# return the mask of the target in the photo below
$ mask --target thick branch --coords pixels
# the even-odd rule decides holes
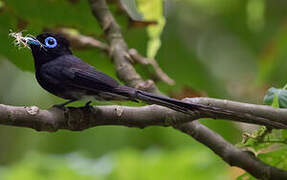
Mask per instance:
[[[76,108],[70,107],[65,113],[57,108],[53,108],[49,110],[40,110],[36,107],[17,107],[4,105],[0,105],[0,124],[8,125],[29,127],[37,130],[46,131],[50,130],[55,131],[59,129],[67,129],[71,130],[75,129],[68,126],[69,122],[83,122],[84,124],[79,124],[79,127],[74,128],[79,130],[101,125],[120,125],[138,127],[143,127],[155,125],[167,126],[171,126],[175,124],[180,124],[202,118],[210,118],[217,119],[217,118],[241,122],[251,123],[259,125],[267,125],[276,128],[287,128],[287,109],[278,109],[267,106],[257,105],[210,98],[189,98],[184,100],[202,105],[208,105],[214,108],[225,109],[222,111],[216,110],[202,109],[196,110],[193,115],[186,115],[158,105],[153,105],[138,107],[116,106],[98,106],[94,109]]]
[[[270,106],[262,105],[258,105],[246,103],[237,102],[233,101],[216,99],[212,98],[206,98],[200,97],[202,98],[186,98],[185,101],[208,106],[215,109],[201,108],[200,111],[200,117],[218,119],[225,119],[253,124],[264,125],[273,128],[278,128],[287,129],[287,109],[274,108]]]
[[[225,140],[218,134],[212,131],[206,127],[196,121],[177,126],[176,128],[189,135],[200,142],[208,147],[218,155],[226,162],[230,165],[239,167],[245,170],[251,174],[255,177],[261,179],[271,179],[269,180],[287,179],[287,171],[282,170],[271,166],[262,162],[255,157],[249,152],[244,151],[237,148]]]
[[[56,108],[52,108],[48,110],[40,110],[37,106],[27,107],[19,107],[4,105],[0,105],[0,124],[14,126],[31,128],[40,131],[56,131],[60,129],[75,130],[81,130],[102,125],[118,125],[142,128],[155,125],[162,126],[169,126],[178,123],[183,123],[199,118],[196,114],[192,117],[169,109],[158,105],[152,105],[140,107],[132,107],[112,105],[110,106],[98,106],[94,108],[84,107],[76,108],[70,107],[65,111]]]
[[[183,123],[199,118],[199,114],[195,113],[193,117],[160,106],[154,105],[139,107],[113,106],[98,106],[94,109],[85,107],[79,108],[70,108],[65,112],[59,109],[55,108],[48,110],[41,110],[35,106],[29,107],[17,107],[4,105],[0,105],[0,124],[32,128],[38,131],[56,131],[59,129],[65,129],[75,131],[83,130],[89,128],[102,125],[120,125],[130,127],[134,127],[143,128],[149,126],[173,126],[183,132],[188,134],[211,149],[225,161],[232,166],[237,166],[244,169],[257,178],[266,179],[283,179],[287,178],[287,172],[268,165],[260,161],[247,152],[242,151],[226,141],[218,134],[210,130],[196,121],[188,123]]]

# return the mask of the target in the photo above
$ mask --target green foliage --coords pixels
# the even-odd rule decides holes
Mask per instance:
[[[264,162],[272,166],[274,166],[283,169],[287,170],[287,148],[285,145],[285,147],[280,149],[280,150],[268,152],[267,153],[259,154],[258,157]],[[244,173],[244,174],[238,177],[237,180],[255,180],[257,179],[253,177],[247,173]]]
[[[287,170],[287,162],[286,158],[287,154],[287,143],[286,130],[273,130],[272,132],[264,127],[262,127],[255,131],[251,134],[244,134],[245,137],[243,143],[237,145],[242,148],[246,148],[246,147],[250,150],[254,152],[257,157],[264,162],[272,166],[274,166],[278,168]],[[237,178],[239,180],[255,180],[254,176],[253,178],[249,173],[245,173]]]
[[[176,85],[171,87],[161,82],[156,83],[164,93],[178,93],[184,96],[191,95],[182,91],[185,87],[203,91],[209,96],[256,103],[261,102],[265,87],[280,86],[285,82],[287,63],[286,2],[267,1],[261,0],[234,1],[224,0],[183,0],[173,4],[167,20],[163,15],[163,0],[152,1],[130,0],[120,0],[123,4],[128,5],[129,14],[134,13],[135,18],[159,22],[146,28],[132,27],[126,15],[120,11],[116,4],[109,5],[121,27],[125,39],[131,48],[135,48],[141,53],[157,59],[160,66],[166,73],[176,81]],[[228,170],[223,161],[206,148],[188,136],[169,128],[152,127],[142,130],[120,127],[99,127],[81,132],[60,131],[56,133],[41,133],[22,128],[0,127],[0,140],[1,144],[0,162],[2,166],[0,179],[49,179],[159,179],[232,179],[226,175]],[[37,105],[43,108],[49,108],[52,104],[61,103],[62,99],[54,97],[41,89],[35,80],[32,73],[24,73],[18,69],[33,71],[32,55],[28,49],[18,49],[13,44],[13,39],[8,36],[9,30],[18,31],[26,29],[27,33],[35,35],[46,29],[65,27],[76,29],[80,33],[93,36],[103,41],[103,32],[92,15],[87,1],[75,0],[0,0],[0,103],[16,105]],[[286,169],[285,155],[287,134],[286,130],[274,130],[270,132],[264,126],[257,131],[246,135],[245,141],[241,146],[253,149],[256,155],[264,161],[278,167]],[[96,49],[74,51],[77,56],[110,75],[116,77],[108,56]],[[220,134],[231,142],[236,143],[240,134],[233,123],[203,119],[203,123]],[[271,89],[267,92],[265,103],[277,107],[285,107],[286,89]],[[152,78],[146,67],[135,65],[137,70],[145,79]],[[79,152],[87,157],[71,155],[64,154]],[[82,106],[84,102],[76,102],[73,106]],[[255,179],[247,174],[243,174],[244,178]],[[26,155],[30,150],[38,153]],[[17,67],[4,60],[12,61]],[[101,167],[111,167],[106,169]]]
[[[23,70],[33,71],[33,65],[31,53],[26,49],[19,50],[12,44],[14,38],[8,37],[9,30],[17,31],[25,29],[24,34],[25,32],[33,35],[37,35],[45,29],[52,29],[60,26],[74,28],[85,34],[100,35],[102,31],[97,22],[91,14],[89,4],[85,1],[78,1],[74,2],[66,0],[53,1],[47,0],[40,1],[36,0],[19,1],[17,0],[7,0],[7,2],[5,1],[6,8],[0,14],[0,39],[4,41],[0,41],[0,56],[6,57]],[[122,16],[117,16],[117,20],[124,26],[128,19]],[[94,57],[85,59],[90,63],[94,62],[94,58],[98,58],[99,53],[95,53]],[[12,9],[14,13],[10,13],[8,9]],[[86,12],[84,13],[78,13],[80,12]],[[106,55],[104,59],[107,59]]]
[[[59,156],[45,156],[33,153],[28,155],[21,161],[16,164],[12,165],[9,169],[6,168],[2,169],[1,179],[6,180],[18,180],[22,179],[37,180],[50,180],[48,179],[59,180],[67,179],[74,180],[90,180],[94,179],[93,176],[82,173],[76,171],[71,167],[69,167],[65,159]]]
[[[261,126],[256,130],[251,133],[244,133],[242,142],[237,145],[240,147],[247,147],[252,148],[255,152],[255,154],[259,154],[263,151],[271,146],[275,145],[279,143],[283,144],[282,147],[287,147],[286,130],[272,130],[268,129],[264,126]]]
[[[164,0],[154,0],[150,1],[142,0],[121,0],[121,3],[129,15],[133,20],[154,22],[146,28],[149,39],[147,43],[147,57],[151,58],[155,58],[156,55],[161,45],[161,40],[160,38],[164,28],[165,24],[165,18],[163,14],[164,10]]]
[[[287,170],[287,162],[286,158],[287,154],[286,152],[287,146],[287,130],[275,130],[267,129],[266,127],[262,126],[252,133],[253,134],[245,133],[243,135],[243,139],[242,143],[238,144],[239,147],[247,147],[252,149],[257,157],[268,164],[283,169]],[[270,105],[275,108],[287,108],[287,89],[286,91],[287,85],[282,89],[270,88],[264,97],[264,104]],[[247,173],[246,173],[237,178],[239,180],[244,179],[253,180],[254,178]]]
[[[56,180],[61,180],[65,179],[74,180],[88,180],[92,179],[113,180],[129,180],[140,179],[144,180],[163,179],[169,180],[178,179],[190,179],[194,178],[199,179],[206,179],[211,176],[212,176],[214,180],[226,180],[230,178],[224,169],[223,165],[218,164],[219,160],[208,151],[197,148],[190,148],[168,152],[170,151],[161,151],[154,148],[144,152],[140,152],[132,149],[127,149],[112,153],[96,159],[91,159],[76,153],[61,156],[32,153],[28,154],[24,159],[12,165],[8,168],[2,168],[0,178],[4,180],[20,180],[25,179],[34,180],[47,180],[51,179]]]
[[[258,60],[259,60],[259,72],[257,81],[261,84],[265,82],[272,83],[273,85],[282,86],[282,83],[286,82],[285,81],[284,79],[282,82],[282,74],[284,74],[287,66],[286,60],[287,56],[287,38],[286,27],[282,25],[277,25],[275,30],[274,26],[268,30],[268,33],[272,33],[271,35],[264,38],[265,40],[265,47],[262,47],[262,51]],[[276,21],[272,22],[266,22],[269,23],[279,23]]]
[[[248,24],[251,30],[256,31],[254,32],[262,30],[263,26],[264,28],[265,19],[264,21],[265,5],[265,0],[249,0],[249,1],[247,5]]]
[[[284,148],[280,148],[280,149],[274,152],[270,152],[258,155],[260,156],[258,157],[266,163],[279,168],[287,170],[287,147],[285,146]]]

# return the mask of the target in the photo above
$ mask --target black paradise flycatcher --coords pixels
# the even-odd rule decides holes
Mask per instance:
[[[155,104],[167,107],[180,112],[188,114],[199,108],[214,109],[211,107],[182,101],[164,96],[157,95],[119,84],[116,80],[105,74],[97,70],[93,67],[72,54],[72,52],[69,47],[69,42],[63,37],[54,33],[44,33],[39,35],[35,38],[29,37],[25,39],[27,45],[28,44],[31,49],[34,58],[36,78],[39,84],[47,91],[59,97],[69,100],[69,101],[60,105],[63,107],[72,102],[88,97],[93,97],[97,100],[103,100],[107,101],[112,100],[128,100],[135,101],[140,100],[150,104]]]

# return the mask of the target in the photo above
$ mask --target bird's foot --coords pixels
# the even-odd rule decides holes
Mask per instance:
[[[88,113],[93,111],[94,109],[92,105],[90,105],[92,101],[89,101],[83,106],[79,108],[83,110],[83,111]]]
[[[93,106],[91,105],[92,101],[88,101],[85,105],[84,108],[89,109],[93,109]]]
[[[67,111],[68,109],[69,108],[65,107],[66,105],[71,103],[77,100],[70,100],[66,102],[61,104],[57,104],[52,106],[53,108],[57,108],[63,110],[63,111]]]

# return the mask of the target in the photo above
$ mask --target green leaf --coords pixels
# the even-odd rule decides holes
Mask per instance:
[[[155,57],[161,45],[161,43],[160,36],[163,31],[164,25],[165,27],[165,18],[163,14],[163,6],[164,0],[155,0],[151,1],[141,0],[137,0],[138,6],[139,11],[143,14],[144,20],[150,20],[155,21],[158,23],[156,25],[152,25],[147,28],[147,30],[149,37],[147,53],[147,57],[151,58]]]
[[[0,0],[0,9],[4,7],[4,2]]]
[[[94,33],[95,31],[100,34],[101,30],[96,21],[90,12],[89,4],[85,1],[79,1],[75,3],[71,3],[70,1],[64,0],[56,0],[58,1],[50,0],[44,0],[40,1],[36,0],[27,0],[23,1],[13,0],[7,0],[6,3],[9,8],[13,10],[14,18],[21,17],[21,19],[26,21],[27,25],[26,29],[31,26],[36,27],[41,30],[44,28],[50,28],[62,26],[77,28],[80,31],[86,33]],[[33,31],[28,33],[34,33]]]
[[[273,101],[271,106],[275,108],[279,108],[279,102],[278,93],[275,93],[274,96]]]
[[[283,89],[278,89],[273,87],[269,89],[264,97],[264,104],[268,105],[272,105],[273,107],[282,108],[287,108],[287,90]]]
[[[261,154],[260,153],[258,157],[266,163],[272,166],[274,166],[283,169],[287,170],[287,147],[285,144],[283,147],[276,151],[272,151],[268,153]]]
[[[248,25],[250,29],[251,30],[255,32],[261,31],[263,27],[264,29],[265,21],[265,16],[264,18],[266,7],[265,0],[249,0],[247,6],[247,7]]]

